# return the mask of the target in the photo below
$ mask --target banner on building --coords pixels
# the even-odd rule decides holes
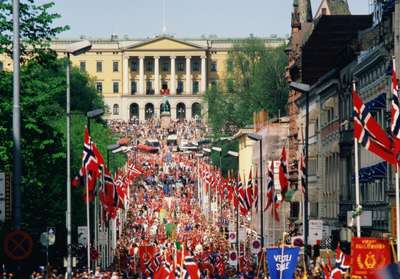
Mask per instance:
[[[390,244],[388,240],[382,239],[362,237],[353,237],[351,244],[351,256],[352,276],[360,276],[363,278],[373,279],[376,278],[376,271],[380,269],[390,263],[391,263],[391,255]]]
[[[300,249],[299,247],[293,248],[289,248],[283,247],[285,248],[269,248],[266,250],[268,267],[269,273],[271,279],[291,279],[293,278],[296,267],[298,261],[298,257]]]

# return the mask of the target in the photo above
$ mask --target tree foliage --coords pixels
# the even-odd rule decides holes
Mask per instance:
[[[206,93],[205,98],[208,105],[208,111],[209,121],[216,136],[225,135],[230,135],[246,125],[252,124],[253,113],[266,108],[271,116],[277,116],[280,111],[281,115],[286,113],[287,94],[288,90],[285,78],[285,68],[287,64],[287,60],[284,50],[285,46],[274,48],[267,48],[262,40],[252,37],[242,42],[236,44],[229,53],[226,65],[226,82],[210,88]]]
[[[21,52],[22,58],[30,57],[47,48],[51,39],[58,34],[70,28],[67,26],[53,26],[52,23],[61,16],[59,14],[50,12],[50,9],[54,6],[53,2],[39,4],[35,3],[35,0],[22,0],[20,3],[20,26]],[[0,54],[4,53],[12,57],[12,35],[13,29],[12,14],[12,1],[1,0],[0,3]]]

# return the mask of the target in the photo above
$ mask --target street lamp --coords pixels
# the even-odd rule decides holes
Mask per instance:
[[[119,144],[111,144],[107,146],[107,165],[110,171],[111,171],[111,169],[109,159],[109,153],[110,151],[114,153],[114,150],[116,150],[121,147],[120,146]]]
[[[71,228],[71,166],[70,168],[71,160],[71,122],[70,99],[70,56],[71,54],[75,56],[83,53],[91,49],[92,44],[88,41],[83,41],[71,44],[67,48],[67,54],[66,77],[66,109],[67,131],[67,182],[67,213],[66,211],[67,219],[66,225],[67,229],[67,278],[70,279],[72,278],[72,251]]]
[[[305,259],[307,259],[308,244],[309,227],[308,220],[308,166],[308,153],[309,131],[309,93],[311,90],[311,86],[303,83],[291,82],[289,86],[292,89],[303,94],[305,94],[306,98],[306,118],[305,120],[306,124],[305,135],[304,150],[305,148],[304,155],[304,160],[305,170],[303,174],[305,178],[304,197],[304,215],[303,219],[304,235],[304,251]],[[305,261],[307,265],[307,260]]]
[[[236,214],[236,231],[237,249],[237,254],[239,258],[239,259],[237,262],[237,272],[239,272],[240,264],[240,249],[239,230],[239,209],[240,203],[239,205],[238,189],[236,189],[237,196],[236,197],[237,201]],[[230,151],[230,149],[227,153],[227,155],[228,155],[235,158],[239,161],[239,154],[238,152]],[[236,178],[236,187],[238,187],[238,183],[239,183],[238,179],[238,175]]]
[[[222,176],[222,148],[220,147],[211,147],[211,150],[217,152],[218,152],[219,156],[219,166],[221,178]],[[220,218],[222,224],[222,200],[221,198],[220,205]],[[217,196],[217,205],[218,203],[218,194]]]
[[[264,248],[264,233],[263,214],[263,169],[262,162],[263,164],[262,155],[263,155],[262,150],[262,136],[254,133],[246,134],[248,138],[254,141],[258,141],[259,143],[259,158],[260,178],[260,205],[261,208],[260,213],[260,225],[261,243],[261,247]]]

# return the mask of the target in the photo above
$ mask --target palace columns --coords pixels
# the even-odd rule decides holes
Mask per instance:
[[[206,80],[207,76],[206,63],[206,56],[201,56],[201,80],[200,89],[200,93],[205,93],[206,89]]]
[[[159,95],[160,93],[160,83],[159,66],[159,61],[160,57],[159,56],[155,56],[154,59],[154,85],[155,95]]]
[[[186,76],[185,74],[186,80],[185,93],[188,95],[192,94],[191,93],[191,58],[190,56],[186,56]]]
[[[145,57],[141,56],[139,58],[139,87],[138,91],[140,95],[145,95],[145,91],[144,87],[145,83],[144,72],[144,58]]]
[[[176,65],[175,61],[176,57],[175,56],[171,56],[170,58],[171,70],[171,77],[170,94],[172,95],[176,95],[176,71],[175,67]]]
[[[129,56],[123,56],[123,90],[122,95],[129,95]]]

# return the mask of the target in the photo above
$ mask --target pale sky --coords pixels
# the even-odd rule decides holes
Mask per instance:
[[[166,0],[166,21],[167,33],[180,37],[199,37],[203,35],[215,34],[219,37],[243,37],[253,34],[257,36],[268,36],[275,34],[282,36],[290,33],[290,18],[293,0]],[[56,4],[54,10],[61,14],[62,18],[56,24],[67,24],[72,28],[58,37],[65,38],[77,38],[82,35],[99,38],[109,38],[113,32],[120,37],[127,35],[132,38],[142,38],[151,37],[161,33],[163,24],[162,16],[163,12],[163,0],[53,0]],[[368,0],[348,0],[352,14],[367,14],[369,10]],[[320,0],[312,0],[313,15],[318,7]]]

